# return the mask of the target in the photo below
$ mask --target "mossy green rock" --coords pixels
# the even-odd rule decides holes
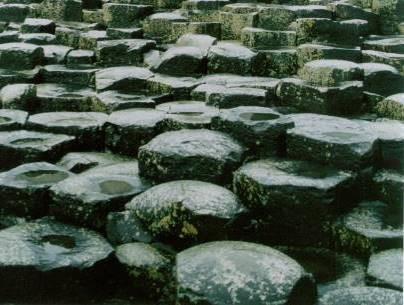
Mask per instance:
[[[224,237],[228,226],[239,216],[246,211],[246,210],[235,194],[224,188],[210,183],[192,180],[179,180],[158,185],[135,197],[131,202],[126,205],[126,208],[134,212],[135,214],[155,236],[159,235],[179,239],[211,240],[217,237]],[[221,227],[220,233],[216,228]]]

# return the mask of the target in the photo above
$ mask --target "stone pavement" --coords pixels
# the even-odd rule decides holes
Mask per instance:
[[[404,0],[269,0],[255,1],[219,0],[0,0],[0,304],[189,305],[395,305],[402,304],[403,207],[404,181]]]

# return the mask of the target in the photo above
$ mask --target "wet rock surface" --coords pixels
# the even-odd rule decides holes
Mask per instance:
[[[190,305],[271,304],[305,305],[400,304],[402,267],[404,170],[404,8],[402,0],[281,0],[271,1],[185,0],[0,0],[0,304]]]

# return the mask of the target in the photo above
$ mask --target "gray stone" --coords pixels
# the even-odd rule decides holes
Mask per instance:
[[[367,166],[372,165],[377,147],[377,136],[371,133],[364,125],[347,119],[329,116],[310,114],[292,114],[291,117],[296,126],[287,132],[287,153],[293,158],[304,159],[333,165],[340,168],[348,169],[363,168]]]
[[[370,257],[367,272],[367,277],[368,283],[373,286],[377,286],[394,289],[402,291],[403,287],[403,251],[400,247],[399,249],[393,249],[387,250],[374,254]]]
[[[165,117],[161,123],[161,129],[164,131],[176,130],[181,129],[196,129],[205,128],[209,129],[211,125],[212,118],[218,114],[218,109],[214,107],[206,105],[204,102],[192,101],[177,101],[173,102],[169,102],[157,105],[156,109],[166,112]]]
[[[45,161],[55,161],[61,157],[65,153],[73,147],[75,139],[74,137],[60,134],[55,134],[21,130],[16,131],[6,131],[0,132],[0,169],[9,169],[26,162]]]
[[[8,130],[21,129],[25,124],[28,117],[28,113],[24,111],[17,110],[13,110],[1,109],[0,112],[0,130],[3,131]]]
[[[169,284],[172,279],[172,259],[152,246],[144,243],[136,242],[138,243],[129,243],[117,246],[115,254],[119,262],[123,265],[132,284],[132,288],[139,289],[150,297],[155,297],[164,294],[164,290],[168,289]]]
[[[65,63],[68,56],[72,51],[73,49],[70,47],[65,46],[61,45],[43,45],[42,47],[44,51],[44,56],[45,64],[50,65],[57,64],[61,64]]]
[[[49,196],[48,189],[56,183],[72,176],[72,173],[58,166],[44,162],[38,162],[34,163],[29,163],[22,165],[0,174],[0,194],[1,202],[0,213],[22,216],[29,218],[44,216],[48,212]]]
[[[147,231],[144,226],[140,220],[133,211],[126,210],[122,212],[112,212],[108,214],[106,229],[107,237],[109,241],[113,244],[124,244],[134,242],[140,242],[149,243],[154,239],[150,232]]]
[[[200,49],[202,53],[206,56],[210,48],[217,43],[217,39],[214,37],[208,35],[196,34],[187,34],[183,35],[177,40],[176,45],[182,47],[184,46],[193,47]]]
[[[26,18],[24,22],[21,26],[21,32],[24,33],[45,33],[54,34],[56,25],[55,24],[52,20],[47,19],[43,19],[37,18],[39,19],[31,18]]]
[[[158,185],[135,197],[125,207],[133,212],[153,235],[163,237],[179,240],[184,239],[191,239],[200,241],[209,240],[226,236],[227,231],[235,219],[245,212],[245,209],[235,194],[224,188],[214,184],[193,180],[177,180]],[[222,230],[216,230],[219,226]]]
[[[0,21],[9,22],[23,22],[28,15],[30,10],[29,6],[27,5],[17,3],[13,3],[7,4],[2,3],[0,6]]]
[[[121,93],[118,91],[105,91],[98,94],[93,98],[95,110],[111,114],[112,112],[122,110],[134,108],[153,108],[156,103],[153,97],[143,96],[145,95],[127,94]]]
[[[132,65],[141,64],[143,61],[143,54],[155,47],[155,41],[151,40],[139,39],[120,39],[118,40],[113,40],[99,41],[97,44],[96,54],[98,63],[102,65],[110,66],[119,65]]]
[[[215,117],[212,122],[212,128],[229,134],[243,143],[254,153],[263,156],[281,153],[285,145],[284,141],[286,134],[286,130],[294,126],[293,121],[270,108],[247,106],[242,106],[226,110],[221,110],[218,116]]]
[[[242,29],[241,36],[241,40],[244,45],[251,48],[263,49],[267,48],[280,47],[290,47],[296,45],[296,33],[293,31],[277,31],[267,30],[260,28],[246,27]]]
[[[341,84],[342,82],[359,80],[363,80],[363,68],[355,63],[343,60],[329,60],[323,59],[321,60],[317,60],[306,63],[299,71],[298,75],[304,80],[312,84],[322,86],[335,86]]]
[[[390,170],[381,170],[376,172],[373,178],[373,184],[375,188],[376,195],[378,199],[383,201],[390,205],[394,209],[399,209],[403,210],[404,188],[404,176],[396,171]]]
[[[105,127],[105,142],[107,148],[114,152],[120,153],[133,156],[137,155],[139,147],[152,139],[158,133],[157,124],[163,120],[165,114],[164,112],[152,109],[127,109],[129,110],[124,110],[113,112],[109,117]]]
[[[95,84],[95,73],[99,70],[93,66],[76,66],[73,68],[66,67],[65,65],[47,65],[42,67],[40,71],[40,75],[44,82],[55,83],[60,83],[68,85],[84,86],[88,86],[93,88]]]
[[[370,305],[377,305],[381,304],[392,305],[400,304],[402,301],[402,293],[389,289],[380,288],[374,287],[357,287],[353,288],[343,288],[334,290],[329,292],[319,299],[319,305],[359,305],[363,304]]]
[[[371,63],[364,63],[359,66],[364,70],[364,91],[375,93],[386,97],[395,94],[402,92],[404,87],[404,77],[393,67],[385,64]]]
[[[69,67],[73,67],[81,65],[91,65],[94,63],[95,59],[95,52],[91,50],[73,50],[67,54],[66,59],[66,65]]]
[[[266,246],[243,242],[222,241],[199,245],[178,253],[176,270],[178,285],[177,298],[180,303],[195,304],[201,303],[221,305],[228,304],[240,305],[287,304],[311,304],[315,301],[316,289],[312,278],[296,261],[276,250]]]
[[[184,130],[166,132],[156,137],[144,146],[140,147],[138,155],[141,174],[159,181],[166,181],[174,179],[196,179],[200,180],[220,183],[224,183],[228,180],[232,170],[233,170],[241,163],[245,149],[236,141],[224,133],[202,129]]]
[[[116,67],[108,68],[97,71],[96,76],[96,88],[98,92],[109,90],[121,90],[129,92],[145,88],[147,79],[151,78],[154,74],[145,68],[129,66],[124,67]]]
[[[234,174],[233,183],[233,189],[246,205],[261,218],[269,217],[271,232],[269,232],[271,238],[275,238],[277,242],[284,243],[306,244],[321,241],[324,236],[324,224],[331,219],[333,214],[345,207],[352,205],[353,197],[351,192],[354,185],[353,176],[348,172],[341,171],[328,167],[305,161],[285,160],[271,158],[252,162],[245,164]]]
[[[76,0],[46,0],[41,3],[41,15],[46,18],[59,21],[82,21],[82,1]]]
[[[380,201],[367,201],[359,203],[356,208],[342,216],[333,224],[333,238],[338,248],[344,250],[367,256],[378,251],[385,249],[394,248],[402,246],[402,217],[397,208],[388,205]]]
[[[149,183],[143,179],[136,173],[138,165],[137,161],[131,161],[114,164],[109,166],[97,167],[82,174],[67,179],[50,187],[51,196],[50,213],[58,219],[84,226],[88,226],[97,229],[101,230],[105,227],[107,220],[107,216],[109,212],[122,210],[126,202],[135,195],[141,193],[150,187]],[[123,166],[128,168],[121,169]],[[114,167],[112,171],[110,167]]]
[[[169,49],[164,53],[162,55],[158,63],[153,66],[152,70],[158,73],[181,76],[192,76],[199,75],[206,71],[206,61],[204,61],[204,55],[202,51],[198,48],[190,46],[185,46],[183,47],[173,47]]]
[[[2,296],[3,300],[15,300],[21,291],[21,287],[24,286],[24,295],[18,298],[29,302],[42,302],[57,298],[61,298],[75,302],[81,296],[96,293],[97,289],[105,289],[105,283],[110,275],[111,266],[110,259],[113,249],[103,237],[94,232],[81,228],[74,227],[46,219],[42,219],[34,222],[24,223],[0,231],[0,244],[2,251],[0,259],[0,267],[2,274],[0,281],[3,288]],[[17,272],[21,276],[15,276]]]
[[[363,88],[363,82],[359,81],[348,81],[332,87],[322,87],[317,85],[313,85],[300,79],[294,78],[283,78],[277,87],[276,93],[280,101],[279,106],[289,106],[297,108],[301,111],[324,114],[337,115],[346,115],[360,113],[364,107]]]
[[[28,69],[33,69],[37,65],[42,63],[44,55],[42,48],[36,45],[24,43],[8,43],[4,44],[0,44],[0,68],[21,70]]]
[[[294,259],[305,268],[306,271],[312,273],[317,284],[318,294],[320,298],[324,295],[336,289],[356,287],[361,287],[365,286],[366,266],[364,260],[347,254],[333,251],[325,248],[313,247],[301,247],[277,246],[276,249],[284,253]]]
[[[125,161],[129,161],[129,159],[125,157],[119,155],[115,155],[110,153],[98,152],[73,152],[65,155],[58,163],[58,165],[65,168],[70,171],[74,173],[81,173],[95,167],[102,166],[110,165],[123,162]]]
[[[369,50],[362,50],[363,62],[373,62],[386,64],[390,65],[394,67],[403,74],[404,74],[404,54],[401,54],[384,52]]]
[[[257,61],[257,53],[256,53],[245,47],[233,43],[223,42],[211,47],[208,53],[208,73],[231,73],[244,75],[253,73],[259,64]]]
[[[36,104],[34,110],[36,112],[77,111],[92,111],[93,105],[92,97],[96,94],[93,90],[87,87],[66,84],[59,84],[45,83],[36,85],[37,91],[37,95]]]
[[[36,96],[36,86],[32,84],[11,84],[2,88],[0,92],[0,96],[2,103],[2,108],[13,109],[18,109],[23,110],[32,111],[35,106],[33,102]]]
[[[27,122],[27,129],[46,132],[67,134],[75,137],[78,147],[84,149],[102,149],[104,146],[104,125],[107,120],[107,115],[102,113],[92,112],[49,112],[47,113],[42,113],[30,116]]]
[[[119,3],[107,3],[103,5],[103,18],[108,27],[114,27],[124,27],[122,28],[133,26],[139,24],[140,20],[153,13],[153,6],[147,5]]]
[[[220,108],[231,108],[241,106],[266,106],[270,103],[267,98],[267,92],[265,89],[255,88],[238,88],[236,87],[232,88],[222,87],[217,90],[209,90],[206,94],[206,101],[207,105],[211,105]]]
[[[387,98],[377,104],[376,109],[376,113],[380,116],[398,120],[404,120],[404,93],[399,93],[387,97]]]

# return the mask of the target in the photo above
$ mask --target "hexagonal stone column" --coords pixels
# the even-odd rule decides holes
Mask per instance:
[[[9,169],[22,163],[38,161],[55,161],[74,147],[75,137],[67,135],[37,132],[32,131],[18,130],[19,131],[4,132],[0,132],[0,169]]]
[[[380,116],[389,118],[397,120],[404,120],[404,93],[399,93],[390,96],[385,99],[376,105],[376,113]]]
[[[37,65],[43,63],[44,54],[43,49],[39,46],[33,44],[23,43],[5,43],[0,45],[0,68],[21,70],[28,69],[33,69]]]
[[[344,304],[359,305],[363,304],[372,305],[378,305],[382,303],[386,305],[390,305],[401,304],[403,295],[402,293],[389,289],[374,287],[355,287],[353,288],[343,288],[334,290],[329,292],[323,296],[319,300],[319,305],[346,305]]]
[[[158,125],[164,118],[165,114],[164,112],[152,109],[129,109],[127,110],[117,111],[112,113],[109,117],[105,127],[105,139],[106,147],[112,151],[115,152],[128,155],[136,156],[140,146],[146,143],[158,134]]]
[[[0,131],[19,129],[21,129],[25,124],[28,117],[28,113],[24,111],[18,110],[13,110],[3,109],[1,110],[0,111]]]
[[[169,255],[148,244],[138,242],[136,243],[129,243],[118,246],[115,254],[118,260],[122,265],[126,272],[129,280],[131,284],[129,289],[135,289],[144,293],[150,298],[158,298],[165,294],[168,297],[175,298],[168,294],[171,285],[173,286],[172,270],[173,258]],[[171,290],[170,294],[174,292]]]
[[[270,237],[282,243],[295,243],[306,244],[311,243],[315,240],[322,240],[325,236],[323,227],[338,211],[351,205],[355,200],[351,193],[354,182],[352,174],[306,161],[299,161],[284,159],[265,159],[244,164],[234,175],[233,188],[235,192],[252,211],[261,219],[269,218]]]
[[[261,155],[272,155],[283,152],[285,145],[286,130],[295,126],[290,118],[286,117],[270,108],[247,106],[242,106],[230,109],[224,109],[220,111],[219,115],[212,119],[212,128],[229,134],[243,143],[252,150],[252,152]]]
[[[73,303],[90,294],[102,294],[111,267],[109,259],[112,254],[113,249],[103,237],[94,232],[81,228],[74,227],[46,219],[43,219],[35,222],[25,223],[10,227],[0,232],[0,246],[2,250],[0,257],[0,270],[2,275],[0,279],[2,290],[2,299],[11,301],[15,299],[31,302],[37,301],[41,302],[48,301],[52,303],[55,298],[62,298]],[[96,290],[101,288],[101,292]]]
[[[269,247],[251,243],[231,241],[223,241],[198,245],[179,253],[176,258],[177,291],[178,303],[194,305],[202,303],[220,305],[230,304],[239,305],[258,305],[271,304],[310,305],[315,301],[316,289],[312,277],[295,261],[281,252]]]
[[[69,134],[70,135],[75,136],[78,146],[83,149],[102,149],[104,146],[104,132],[103,128],[105,123],[107,120],[107,115],[102,113],[92,112],[51,112],[47,113],[42,113],[30,116],[30,117],[27,123],[27,128],[34,130],[48,132]]]
[[[211,125],[212,118],[218,114],[219,110],[214,107],[206,105],[204,102],[194,101],[176,101],[172,102],[169,102],[157,105],[156,109],[166,112],[165,118],[163,120],[160,125],[161,129],[165,131],[184,129],[197,129],[204,128],[209,129]]]
[[[399,209],[388,205],[380,201],[365,201],[358,204],[358,206],[351,211],[341,216],[333,225],[333,239],[339,249],[367,256],[373,253],[384,249],[400,247],[403,243],[402,236],[402,214]]]
[[[24,164],[8,171],[0,174],[0,199],[2,203],[0,209],[1,213],[23,216],[30,218],[38,217],[43,215],[47,212],[49,201],[49,196],[48,189],[53,185],[73,175],[73,174],[61,167],[45,162],[32,163]]]
[[[138,165],[137,161],[119,163],[92,169],[80,175],[75,176],[56,184],[50,189],[51,197],[50,213],[59,219],[80,225],[102,230],[106,224],[108,212],[123,210],[122,209],[125,203],[135,195],[144,191],[151,186],[146,180],[138,176]]]
[[[362,168],[373,164],[377,148],[377,136],[364,126],[357,122],[342,118],[322,115],[310,114],[295,114],[290,115],[296,126],[287,132],[287,153],[293,158],[310,160],[322,163],[331,164],[339,168],[352,169]]]
[[[153,235],[178,241],[182,239],[203,241],[224,238],[232,222],[246,210],[235,194],[224,188],[210,183],[192,180],[179,180],[165,183],[155,186],[135,197],[125,207],[133,212]]]
[[[253,74],[257,70],[259,66],[259,62],[257,59],[257,53],[253,52],[248,48],[234,43],[222,42],[215,45],[210,48],[208,54],[208,73],[229,73],[245,75]]]
[[[369,285],[383,287],[395,289],[401,291],[403,290],[403,248],[393,249],[387,250],[374,254],[370,257],[367,272],[367,280]]]
[[[216,182],[221,184],[226,183],[230,177],[231,173],[242,161],[245,149],[235,140],[229,136],[220,132],[201,129],[196,130],[184,130],[168,132],[161,134],[139,149],[139,165],[141,174],[158,181],[166,181],[176,179],[196,179],[204,181]]]
[[[363,79],[364,72],[360,65],[356,64],[356,63],[343,60],[331,60],[324,59],[320,60],[317,60],[306,63],[298,72],[299,76],[304,80],[316,85],[323,86],[334,86],[346,81],[361,80]]]

